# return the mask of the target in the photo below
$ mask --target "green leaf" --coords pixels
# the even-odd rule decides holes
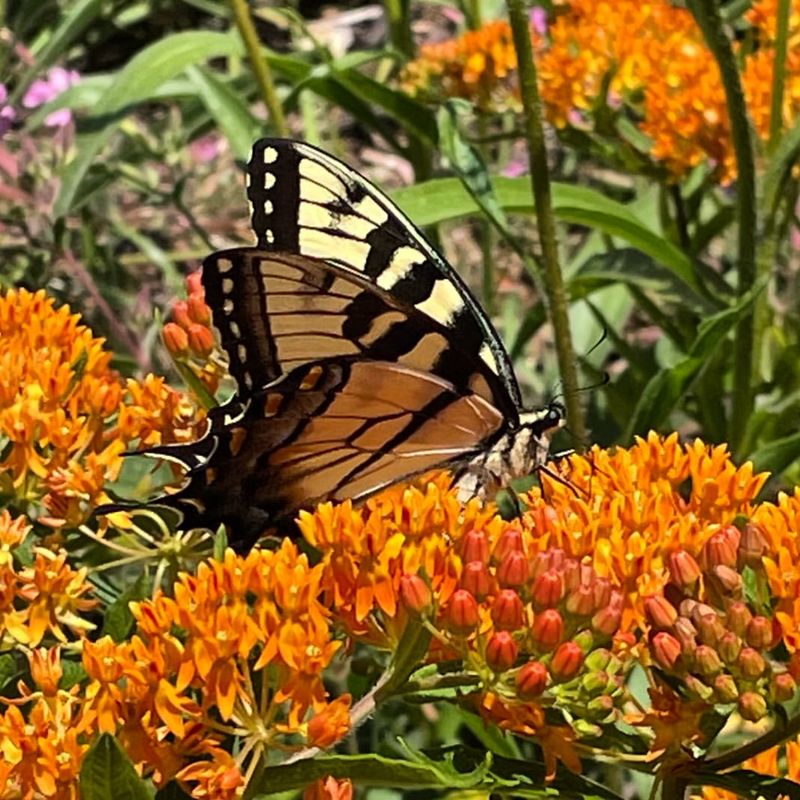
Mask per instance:
[[[2,692],[12,681],[21,676],[23,672],[21,658],[21,654],[12,653],[0,654],[0,692]]]
[[[772,441],[764,445],[749,456],[750,460],[752,460],[757,471],[767,471],[778,476],[791,465],[800,458],[800,431]]]
[[[132,601],[142,600],[147,598],[151,589],[151,582],[148,574],[141,574],[134,584],[121,593],[107,608],[104,617],[103,634],[111,636],[117,643],[126,639],[135,627],[135,621],[128,604]]]
[[[82,800],[150,800],[155,794],[137,774],[129,759],[111,734],[105,733],[100,736],[85,756],[81,767],[80,778],[80,785]]]
[[[763,198],[762,206],[766,209],[766,215],[769,219],[774,216],[777,206],[784,195],[783,188],[791,176],[791,172],[800,154],[800,118],[798,118],[791,129],[784,133],[765,171],[762,188]]]
[[[386,682],[377,692],[375,698],[376,705],[389,696],[407,681],[412,672],[419,666],[428,650],[430,644],[431,634],[420,618],[410,616],[400,642],[396,648],[391,667],[391,672]]]
[[[74,661],[62,658],[61,667],[62,665],[62,676],[59,682],[59,688],[63,690],[67,690],[80,683],[88,676],[80,661]]]
[[[101,149],[130,110],[146,98],[159,86],[182,72],[186,67],[217,57],[242,54],[242,46],[239,39],[227,34],[202,31],[190,31],[171,35],[140,51],[119,71],[93,109],[93,116],[82,125],[83,131],[76,138],[75,146],[77,153],[65,170],[59,194],[56,200],[54,210],[56,217],[64,216],[70,211],[79,192],[84,177]]]
[[[712,773],[699,770],[692,775],[692,786],[711,786],[727,790],[734,793],[737,797],[752,800],[777,800],[782,797],[787,798],[800,798],[800,784],[786,778],[780,778],[759,773],[751,770],[741,769],[723,773]]]
[[[554,213],[559,221],[584,225],[625,241],[671,271],[676,278],[695,291],[700,288],[691,259],[672,243],[646,226],[629,207],[610,199],[590,188],[554,183],[551,188]],[[392,192],[393,199],[418,225],[426,226],[476,213],[478,205],[456,177],[424,182]],[[533,213],[533,201],[530,183],[527,178],[494,177],[493,183],[495,194],[501,207],[507,212]]]
[[[209,69],[193,65],[187,68],[186,75],[195,87],[198,95],[216,124],[224,133],[230,144],[234,157],[241,161],[246,161],[253,143],[258,137],[261,126],[251,113],[244,99]]]
[[[31,85],[37,76],[55,63],[78,37],[82,34],[101,13],[103,6],[102,0],[73,0],[73,2],[64,5],[65,13],[59,24],[36,55],[35,61],[26,71],[19,81],[9,99],[10,104],[15,105]]]

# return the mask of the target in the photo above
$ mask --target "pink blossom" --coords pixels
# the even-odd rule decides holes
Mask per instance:
[[[23,97],[22,103],[25,108],[36,108],[54,99],[79,81],[80,75],[76,70],[66,70],[60,67],[54,67],[48,71],[46,80],[35,80]],[[64,107],[53,112],[45,118],[45,124],[52,127],[62,127],[70,122],[72,118],[72,113],[70,109]]]
[[[209,162],[215,159],[219,155],[222,148],[220,138],[214,134],[209,134],[194,140],[190,145],[190,152],[193,159],[198,162]]]
[[[547,32],[547,13],[545,9],[539,6],[534,6],[530,12],[530,21],[533,28],[537,34],[544,36]]]
[[[4,84],[0,83],[0,136],[2,136],[10,129],[13,122],[16,117],[16,110],[11,106],[6,104],[8,93]]]

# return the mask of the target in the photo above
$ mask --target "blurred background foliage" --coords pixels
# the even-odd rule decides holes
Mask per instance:
[[[127,375],[152,370],[177,377],[159,334],[173,301],[184,294],[184,279],[211,250],[251,241],[241,168],[256,137],[287,132],[342,157],[389,193],[438,245],[475,291],[508,345],[527,400],[536,405],[560,392],[544,301],[514,58],[503,2],[469,2],[230,3],[213,0],[7,0],[0,5],[0,286],[42,287],[80,313],[116,354],[116,366]],[[743,293],[737,270],[741,244],[736,211],[741,186],[719,70],[690,11],[680,3],[562,1],[532,5],[530,19],[546,121],[554,208],[591,441],[627,442],[652,428],[733,444],[737,456],[774,472],[783,485],[800,479],[798,274],[797,157],[800,146],[800,2],[730,0],[720,3],[755,133],[756,169],[757,224],[754,230],[757,271],[753,291]],[[731,394],[738,354],[732,345],[734,325],[751,313],[755,319],[747,426],[731,433]],[[254,25],[267,75],[251,68],[241,15]]]

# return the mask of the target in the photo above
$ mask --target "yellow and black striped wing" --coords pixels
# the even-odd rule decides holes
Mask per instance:
[[[310,145],[281,139],[264,139],[255,144],[248,170],[248,195],[252,209],[252,221],[261,251],[318,260],[375,287],[376,292],[391,296],[396,305],[429,320],[432,330],[446,330],[455,355],[472,371],[479,362],[495,375],[504,395],[500,407],[513,417],[521,403],[520,392],[506,351],[491,323],[458,275],[426,241],[420,232],[385,195],[344,164]],[[223,292],[227,277],[220,270],[229,264],[213,256],[204,264],[204,283],[217,326],[230,359],[230,368],[243,395],[254,391],[288,371],[268,336],[268,318],[257,300],[258,287],[250,286]],[[369,293],[351,305],[351,322],[356,327],[363,311],[369,320],[375,295]],[[395,343],[394,350],[415,345],[408,335]],[[399,337],[404,329],[395,326],[393,334]]]

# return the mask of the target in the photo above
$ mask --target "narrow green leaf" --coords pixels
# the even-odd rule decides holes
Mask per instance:
[[[781,199],[784,195],[783,190],[786,183],[790,178],[792,169],[800,154],[800,118],[798,118],[791,129],[784,133],[767,166],[763,180],[763,206],[766,210],[766,215],[768,219],[772,218]]]
[[[774,440],[763,446],[749,456],[757,471],[767,471],[775,475],[779,475],[800,458],[800,433],[794,433],[787,436]]]
[[[14,653],[5,653],[0,655],[0,693],[15,679],[22,674],[22,666],[20,658]]]
[[[16,86],[8,101],[14,106],[31,85],[36,76],[54,64],[65,52],[70,46],[89,26],[102,11],[103,4],[102,0],[73,0],[73,2],[63,5],[64,13],[63,17],[40,51],[36,55],[35,61],[26,71]]]
[[[127,638],[134,628],[135,620],[128,605],[132,601],[143,600],[148,596],[151,588],[151,582],[148,574],[142,574],[135,582],[118,596],[108,607],[104,615],[103,634],[111,636],[115,642],[120,642]]]
[[[81,767],[80,784],[82,800],[150,800],[155,794],[137,774],[132,764],[113,736],[107,733],[100,736],[85,756]]]
[[[151,45],[138,53],[120,70],[93,109],[93,116],[82,125],[83,131],[76,138],[76,156],[65,170],[54,210],[56,217],[65,216],[70,210],[80,190],[83,179],[99,152],[130,109],[149,96],[159,85],[181,73],[186,67],[217,57],[242,54],[242,45],[238,39],[227,34],[203,31],[189,31],[171,35]]]
[[[698,786],[711,786],[727,790],[734,793],[737,797],[752,800],[779,800],[779,798],[800,798],[800,784],[786,778],[780,778],[759,773],[751,770],[740,769],[724,773],[712,773],[699,770],[692,775],[692,784]]]
[[[241,161],[247,161],[253,143],[258,136],[261,126],[252,115],[245,100],[209,69],[193,65],[186,69],[187,76],[195,87],[202,102],[217,125],[224,133],[230,144],[234,156]]]

